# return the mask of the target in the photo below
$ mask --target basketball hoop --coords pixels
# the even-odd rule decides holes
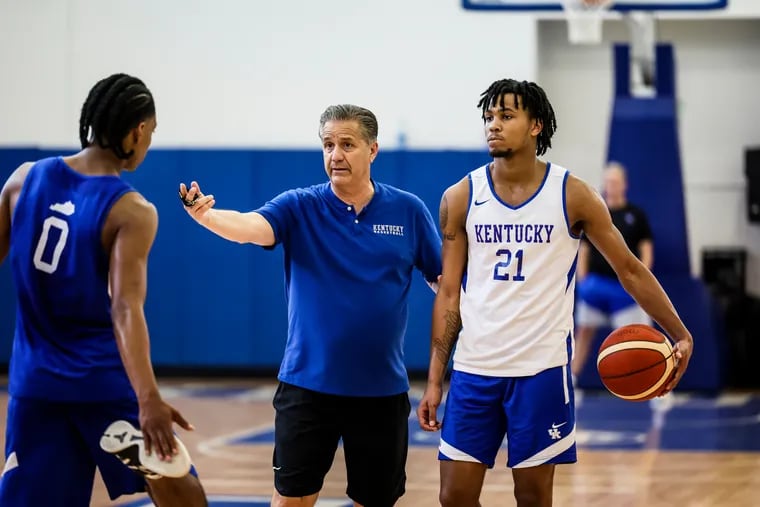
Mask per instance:
[[[569,42],[573,44],[600,44],[602,41],[602,29],[604,13],[608,11],[612,6],[614,0],[562,0],[562,5],[567,21]]]
[[[631,92],[634,96],[643,97],[650,97],[655,94],[656,82],[656,56],[657,30],[656,18],[653,12],[638,11],[629,13],[624,17],[629,29],[630,38],[631,76]]]

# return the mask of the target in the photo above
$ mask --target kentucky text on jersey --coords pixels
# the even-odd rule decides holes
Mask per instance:
[[[474,224],[474,229],[477,243],[550,243],[552,233],[554,229],[554,224]]]
[[[494,189],[488,163],[469,174],[471,192],[466,224],[468,246],[466,276],[460,300],[461,329],[454,354],[454,369],[468,374],[497,377],[525,377],[559,366],[567,366],[571,352],[575,282],[575,267],[579,238],[572,233],[568,220],[565,200],[568,171],[560,166],[547,163],[543,181],[531,196],[517,206],[510,206],[502,201]]]

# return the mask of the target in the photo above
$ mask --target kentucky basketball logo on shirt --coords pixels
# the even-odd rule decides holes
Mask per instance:
[[[376,234],[391,235],[400,236],[404,236],[404,226],[400,225],[373,224],[373,232]]]

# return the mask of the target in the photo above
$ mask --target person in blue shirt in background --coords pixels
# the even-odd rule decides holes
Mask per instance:
[[[419,269],[434,290],[441,271],[440,240],[434,220],[424,203],[417,196],[371,179],[370,168],[378,153],[378,124],[374,113],[356,105],[333,105],[321,115],[319,131],[328,183],[286,191],[256,210],[247,213],[215,209],[214,195],[203,195],[197,182],[180,185],[180,195],[190,216],[207,229],[228,240],[267,247],[283,245],[288,313],[288,338],[278,377],[280,382],[274,398],[275,416],[274,482],[273,507],[314,506],[342,437],[347,469],[347,495],[358,505],[369,507],[392,507],[405,491],[405,466],[408,446],[409,384],[403,358],[403,339],[407,323],[408,299],[414,268]]]
[[[10,369],[4,470],[0,482],[0,505],[7,507],[89,507],[97,466],[111,498],[147,490],[157,507],[208,505],[184,445],[173,435],[173,423],[193,429],[180,413],[162,400],[152,368],[148,330],[143,309],[146,293],[148,256],[157,230],[157,209],[120,177],[123,170],[134,171],[146,157],[157,124],[154,97],[142,81],[126,74],[114,74],[94,84],[82,108],[79,131],[82,150],[72,156],[52,157],[18,167],[7,180],[0,194],[0,263],[9,255],[18,304]]]

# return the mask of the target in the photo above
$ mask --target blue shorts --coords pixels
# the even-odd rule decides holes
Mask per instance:
[[[445,405],[439,454],[439,460],[478,462],[492,468],[499,449],[506,434],[508,455],[507,466],[511,468],[532,467],[550,463],[576,463],[574,396],[568,366],[559,366],[528,377],[490,377],[466,373],[455,370],[452,374],[449,392]]]
[[[633,298],[628,294],[617,279],[610,278],[594,274],[590,274],[580,282],[577,287],[577,294],[580,300],[597,310],[608,315],[613,314],[623,309],[637,304]]]
[[[0,505],[8,507],[48,506],[89,507],[96,465],[99,470],[112,500],[121,495],[145,491],[145,481],[143,477],[124,466],[116,456],[107,453],[100,448],[99,441],[105,429],[115,420],[124,419],[139,428],[137,402],[130,400],[91,403],[55,402],[43,400],[10,398],[8,404],[5,450],[6,464],[0,483]]]
[[[609,326],[616,328],[631,324],[652,324],[651,318],[641,309],[633,298],[627,293],[618,280],[594,274],[590,274],[577,285],[578,302],[575,314],[576,325],[594,327]]]

